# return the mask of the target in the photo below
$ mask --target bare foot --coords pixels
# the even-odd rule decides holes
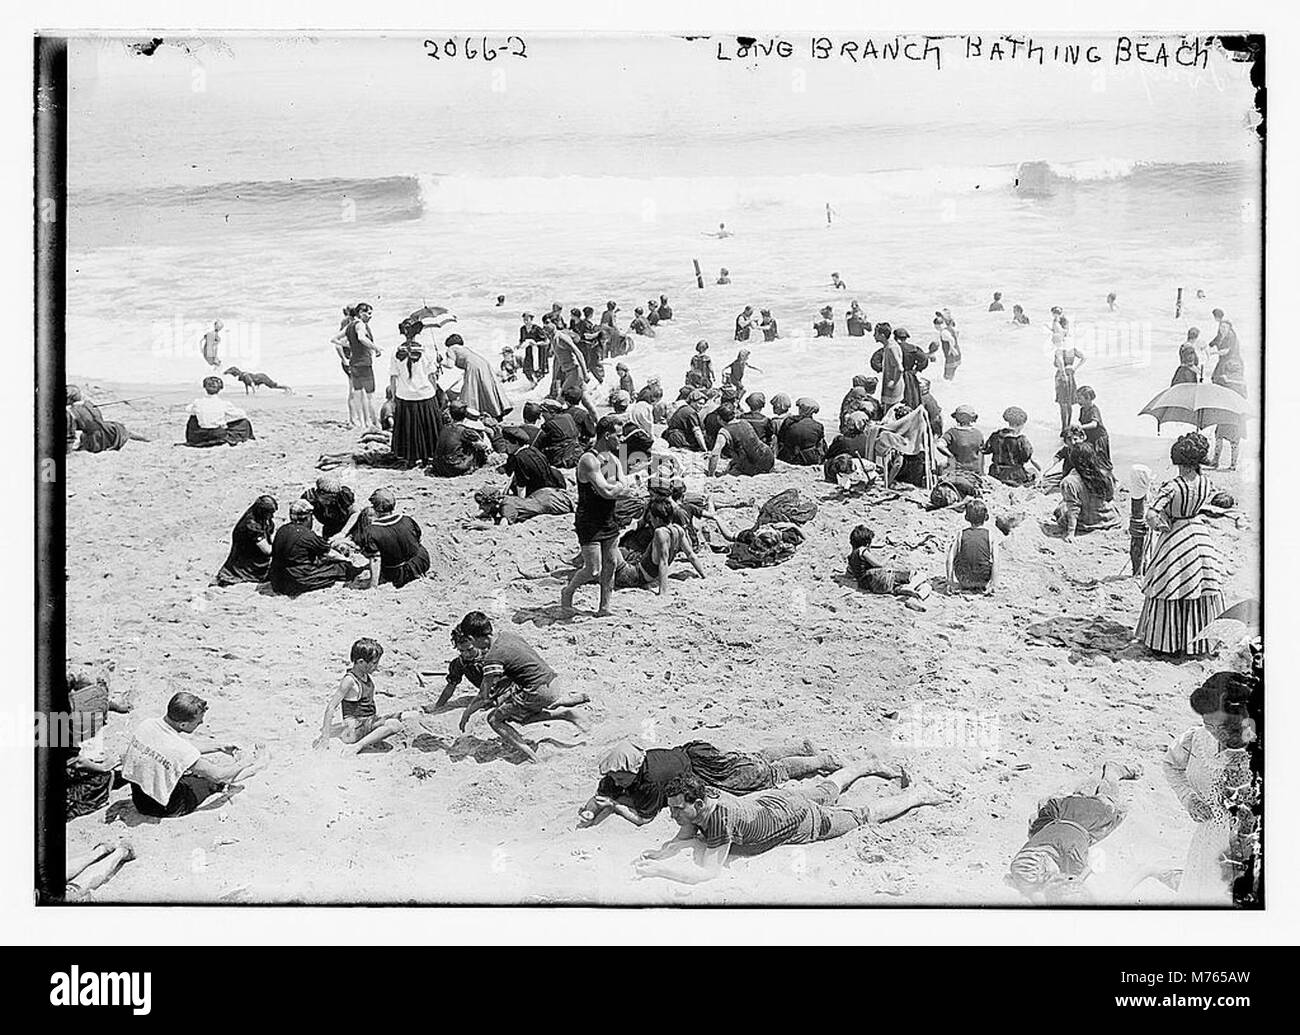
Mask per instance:
[[[924,782],[913,785],[919,805],[940,805],[946,803],[951,799],[949,795]]]
[[[122,852],[124,862],[134,860],[137,856],[132,842],[124,836],[118,843],[117,849]]]

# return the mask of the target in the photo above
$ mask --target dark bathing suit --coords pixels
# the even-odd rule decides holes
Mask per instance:
[[[575,529],[580,545],[602,544],[618,537],[620,529],[616,517],[616,500],[602,497],[589,482],[578,481]],[[584,456],[588,453],[599,458],[599,454],[594,450],[587,450]]]

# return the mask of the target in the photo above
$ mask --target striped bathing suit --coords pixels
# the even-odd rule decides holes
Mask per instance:
[[[1178,476],[1162,488],[1149,509],[1165,515],[1170,527],[1165,532],[1149,531],[1148,561],[1143,589],[1144,603],[1137,627],[1137,637],[1153,650],[1164,653],[1205,653],[1209,645],[1199,635],[1224,609],[1222,560],[1198,514],[1215,490],[1203,476],[1190,481]]]
[[[839,794],[839,786],[830,781],[824,781],[805,793],[775,790],[767,791],[741,798],[722,791],[709,816],[699,825],[697,835],[710,849],[729,844],[761,852],[780,845],[809,843],[841,836],[867,822],[867,811],[834,806]]]

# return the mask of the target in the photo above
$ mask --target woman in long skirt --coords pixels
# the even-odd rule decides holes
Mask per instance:
[[[410,466],[427,463],[435,455],[437,442],[443,423],[438,396],[437,379],[441,363],[435,350],[426,349],[417,339],[423,325],[417,320],[404,322],[398,327],[405,339],[395,352],[390,368],[390,382],[394,396],[393,426],[390,447],[393,454]]]
[[[499,421],[514,407],[505,399],[497,382],[491,365],[485,358],[467,347],[459,334],[451,334],[444,343],[452,363],[463,370],[464,375],[457,399],[482,416],[490,417]]]
[[[1136,634],[1153,651],[1169,654],[1208,654],[1210,645],[1200,637],[1203,630],[1224,611],[1223,563],[1199,514],[1215,490],[1199,469],[1208,459],[1209,448],[1207,438],[1195,432],[1180,436],[1171,449],[1171,460],[1179,469],[1179,475],[1161,488],[1145,514],[1152,542],[1143,587],[1144,602]]]

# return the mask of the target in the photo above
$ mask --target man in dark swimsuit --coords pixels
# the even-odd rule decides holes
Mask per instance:
[[[573,615],[573,595],[580,586],[599,580],[600,595],[597,616],[607,616],[619,555],[618,548],[619,526],[616,516],[616,501],[627,493],[627,486],[620,481],[621,469],[617,455],[621,442],[622,421],[611,414],[597,421],[595,442],[580,458],[576,471],[577,493],[575,524],[583,565],[574,573],[561,595],[561,610],[566,615]]]

